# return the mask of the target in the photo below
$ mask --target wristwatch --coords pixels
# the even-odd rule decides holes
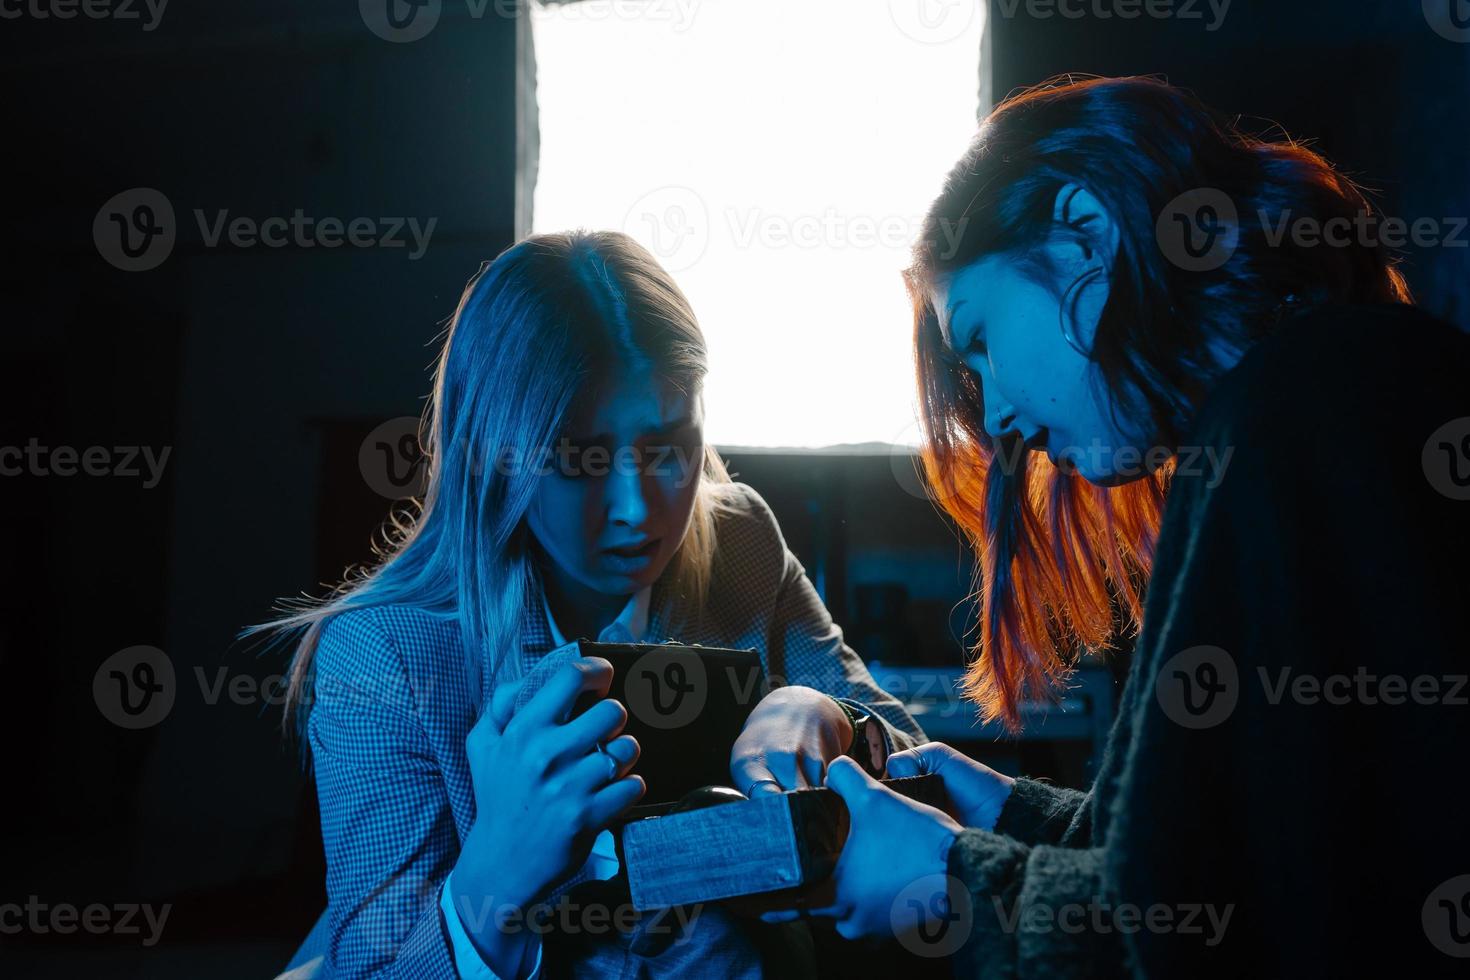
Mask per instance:
[[[853,740],[844,753],[855,760],[871,777],[882,778],[885,774],[888,751],[887,744],[881,721],[875,720],[869,712],[860,713],[849,704],[835,697],[833,699],[846,715],[853,730]]]

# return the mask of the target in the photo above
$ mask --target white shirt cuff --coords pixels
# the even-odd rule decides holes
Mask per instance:
[[[450,940],[456,968],[461,980],[513,980],[513,978],[501,978],[485,963],[469,936],[454,905],[450,885],[452,870],[441,889],[440,905]],[[534,964],[527,980],[539,979],[542,962],[543,946],[538,936],[535,940],[536,954]]]

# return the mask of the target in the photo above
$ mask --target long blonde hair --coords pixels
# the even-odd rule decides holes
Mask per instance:
[[[425,492],[392,510],[373,543],[374,559],[349,570],[324,598],[285,599],[274,608],[283,615],[243,629],[241,637],[264,631],[299,636],[288,673],[282,728],[302,731],[310,713],[315,650],[327,621],[347,610],[406,603],[435,616],[458,621],[466,652],[465,683],[478,712],[486,687],[519,672],[519,625],[534,575],[525,516],[535,491],[536,466],[485,465],[507,450],[520,454],[551,447],[580,388],[631,360],[644,363],[684,393],[697,398],[707,369],[707,347],[691,307],[677,285],[649,252],[621,232],[576,232],[530,236],[483,265],[467,285],[452,318],[417,435],[428,468]],[[713,447],[705,445],[689,529],[666,574],[684,609],[699,608],[708,588],[715,547],[715,519],[728,474]]]

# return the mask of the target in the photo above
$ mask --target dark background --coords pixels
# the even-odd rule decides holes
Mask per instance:
[[[7,530],[0,648],[7,783],[0,902],[172,904],[161,944],[142,950],[135,935],[0,933],[0,976],[274,976],[323,905],[321,854],[312,795],[267,703],[204,698],[194,671],[265,680],[283,664],[233,640],[240,627],[264,618],[274,598],[313,590],[368,554],[369,535],[388,509],[356,469],[361,439],[383,420],[419,414],[440,327],[470,275],[517,236],[516,21],[504,16],[471,17],[449,0],[438,29],[417,43],[389,44],[368,32],[353,2],[207,4],[173,0],[155,31],[117,20],[0,19],[4,79],[5,253],[0,273],[5,351],[3,446],[148,446],[172,452],[156,488],[128,476],[0,476]],[[980,93],[988,99],[1062,71],[1165,74],[1221,109],[1304,137],[1380,193],[1386,210],[1408,218],[1470,215],[1470,48],[1431,31],[1418,0],[1235,0],[1221,29],[1208,33],[1199,21],[1039,17],[995,5]],[[959,666],[970,559],[947,524],[903,486],[887,456],[758,455],[732,458],[732,468],[771,501],[789,538],[859,651],[893,666]],[[384,249],[208,248],[184,231],[169,260],[150,272],[124,273],[99,257],[91,221],[111,195],[139,185],[163,190],[189,228],[193,207],[244,215],[437,216],[431,248],[416,262]],[[141,643],[164,649],[177,669],[179,696],[165,722],[136,732],[110,725],[92,700],[92,676],[112,653]],[[1052,725],[1014,743],[971,731],[969,748],[999,764],[1076,783],[1085,779],[1096,727]],[[1464,247],[1410,251],[1405,271],[1424,305],[1462,324],[1470,315],[1470,257]],[[1090,686],[1083,714],[1106,718],[1108,686]],[[932,729],[958,740],[969,723],[963,713]]]

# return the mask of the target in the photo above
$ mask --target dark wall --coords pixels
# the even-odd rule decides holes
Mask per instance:
[[[468,277],[514,239],[515,24],[489,6],[478,20],[451,4],[428,37],[392,44],[366,30],[355,3],[200,4],[174,0],[152,31],[135,21],[22,17],[4,20],[6,227],[0,298],[6,346],[4,446],[143,447],[169,452],[156,486],[125,473],[117,452],[107,476],[22,475],[0,481],[11,531],[0,647],[8,696],[0,719],[17,798],[7,805],[0,901],[174,902],[163,949],[150,951],[147,975],[223,975],[189,966],[187,946],[202,940],[301,934],[301,905],[320,906],[320,891],[281,894],[272,883],[300,856],[301,776],[254,684],[281,668],[233,639],[241,626],[265,618],[272,598],[317,588],[319,525],[333,521],[332,501],[321,502],[324,434],[332,419],[417,415],[427,388],[434,341]],[[392,231],[385,217],[436,221],[421,257],[407,247],[208,244],[193,211],[208,217],[371,219],[374,238]],[[114,653],[143,643],[164,650],[176,671],[178,697],[163,722],[134,732],[109,724],[93,701],[93,673]],[[140,186],[159,190],[173,207],[178,240],[159,266],[125,272],[101,258],[92,222],[112,195]],[[136,950],[135,938],[5,935],[2,974],[60,944]],[[269,975],[285,962],[271,950],[242,975]],[[128,960],[108,960],[108,975],[126,975]],[[354,531],[364,558],[369,526]]]
[[[1431,218],[1450,225],[1470,214],[1470,27],[1450,39],[1435,30],[1435,24],[1455,35],[1447,13],[1456,0],[1429,0],[1430,14],[1419,1],[1387,3],[1376,0],[1232,0],[1218,18],[1207,0],[1137,5],[1175,11],[1175,16],[1126,18],[1096,16],[1093,0],[1029,3],[1024,0],[990,0],[991,59],[995,97],[1065,72],[1108,75],[1157,74],[1191,90],[1222,113],[1240,116],[1243,127],[1263,133],[1277,123],[1294,137],[1308,141],[1377,195],[1386,212],[1406,219]],[[1458,245],[1407,249],[1405,270],[1419,303],[1463,325],[1470,320],[1470,231],[1461,230]],[[1061,9],[1088,12],[1082,17],[1063,17]],[[1128,7],[1105,0],[1103,10]]]

